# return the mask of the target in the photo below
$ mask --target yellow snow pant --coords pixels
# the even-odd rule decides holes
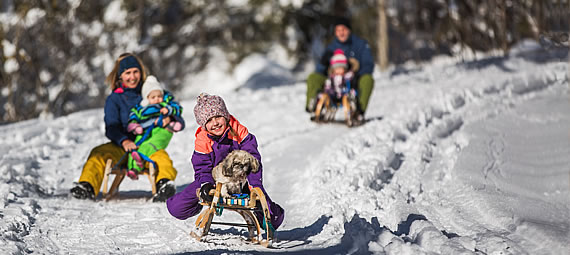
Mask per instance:
[[[100,190],[104,176],[105,166],[107,159],[112,159],[113,165],[117,163],[125,153],[123,148],[111,142],[97,146],[92,150],[84,166],[80,177],[79,182],[89,182],[93,187],[95,192],[95,196],[97,196]],[[178,171],[173,166],[172,161],[166,151],[163,149],[155,152],[149,158],[155,162],[158,167],[156,181],[163,179],[175,180]],[[125,167],[127,160],[126,155],[122,162]],[[144,166],[148,168],[148,162],[146,162]]]

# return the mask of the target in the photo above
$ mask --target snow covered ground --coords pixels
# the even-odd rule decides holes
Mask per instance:
[[[305,88],[304,82],[268,87],[261,85],[243,87],[236,92],[208,89],[222,94],[230,111],[257,136],[264,166],[264,184],[271,197],[286,209],[286,217],[272,249],[248,244],[243,241],[244,229],[214,226],[206,242],[197,242],[188,234],[196,217],[183,222],[170,216],[164,204],[148,202],[150,187],[146,179],[123,182],[119,199],[109,202],[76,200],[69,197],[68,191],[79,177],[82,166],[91,148],[105,142],[102,108],[80,112],[56,119],[35,119],[0,127],[0,254],[173,254],[266,253],[327,254],[567,254],[570,248],[570,116],[567,51],[561,56],[539,51],[516,51],[508,58],[489,58],[462,63],[438,60],[429,65],[375,75],[376,82],[365,125],[355,128],[337,124],[318,124],[310,122],[303,108]],[[176,181],[178,192],[194,179],[190,161],[196,126],[192,111],[195,100],[182,101],[187,128],[175,136],[167,150],[179,172]],[[221,219],[237,221],[237,216],[228,211]],[[253,69],[267,71],[267,67]]]

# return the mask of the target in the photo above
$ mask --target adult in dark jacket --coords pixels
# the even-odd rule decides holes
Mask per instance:
[[[147,76],[147,71],[141,60],[136,55],[129,53],[123,53],[116,61],[113,69],[106,79],[106,83],[110,86],[112,93],[107,97],[104,108],[105,135],[112,141],[96,147],[92,150],[83,168],[79,181],[70,191],[75,198],[82,199],[93,199],[98,195],[103,179],[106,160],[111,158],[114,163],[119,161],[126,152],[137,149],[134,134],[127,132],[130,110],[141,101],[141,88]],[[159,166],[156,181],[157,193],[152,201],[164,201],[176,192],[173,181],[178,174],[165,150],[159,150],[149,157]],[[170,123],[170,118],[165,118],[163,122],[164,127]]]
[[[316,71],[310,74],[307,80],[306,112],[314,112],[316,104],[316,96],[322,89],[327,78],[328,66],[335,50],[341,49],[345,52],[347,59],[354,58],[359,62],[359,69],[356,75],[357,83],[359,115],[358,117],[362,120],[368,105],[369,99],[373,89],[374,81],[372,77],[372,73],[374,68],[374,61],[368,42],[351,33],[351,26],[349,20],[345,18],[340,17],[335,20],[334,27],[335,38],[326,48],[325,52],[321,58],[321,61],[316,64]]]

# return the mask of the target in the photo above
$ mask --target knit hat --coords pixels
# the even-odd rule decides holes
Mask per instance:
[[[119,69],[117,73],[117,76],[120,77],[122,73],[128,69],[133,68],[137,68],[142,71],[142,69],[139,63],[135,57],[131,55],[122,59],[119,63]]]
[[[194,114],[197,122],[201,127],[205,129],[205,126],[209,119],[216,116],[223,116],[226,120],[230,120],[230,114],[227,109],[225,103],[221,97],[216,95],[210,95],[206,93],[201,93],[197,98],[197,103],[194,109]]]
[[[336,49],[334,52],[332,57],[330,61],[330,68],[333,69],[339,67],[344,67],[345,69],[348,68],[347,59],[345,55],[344,56],[344,51],[341,49]]]
[[[149,105],[148,96],[151,92],[155,90],[159,90],[163,95],[164,93],[163,88],[156,78],[156,77],[151,75],[147,77],[142,87],[142,91],[141,96],[142,94],[142,99],[140,103],[140,105],[144,107],[145,106]]]
[[[338,25],[343,25],[347,27],[348,29],[352,29],[351,28],[350,20],[348,18],[342,17],[336,17],[333,24],[333,28],[334,28]]]

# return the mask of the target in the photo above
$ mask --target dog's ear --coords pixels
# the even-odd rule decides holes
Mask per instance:
[[[255,173],[259,171],[259,163],[257,159],[250,154],[249,156],[250,166],[250,172],[251,172]]]
[[[222,173],[224,176],[228,176],[228,177],[233,175],[233,169],[232,165],[233,161],[233,156],[232,158],[229,154],[224,160],[222,163],[223,163]]]

